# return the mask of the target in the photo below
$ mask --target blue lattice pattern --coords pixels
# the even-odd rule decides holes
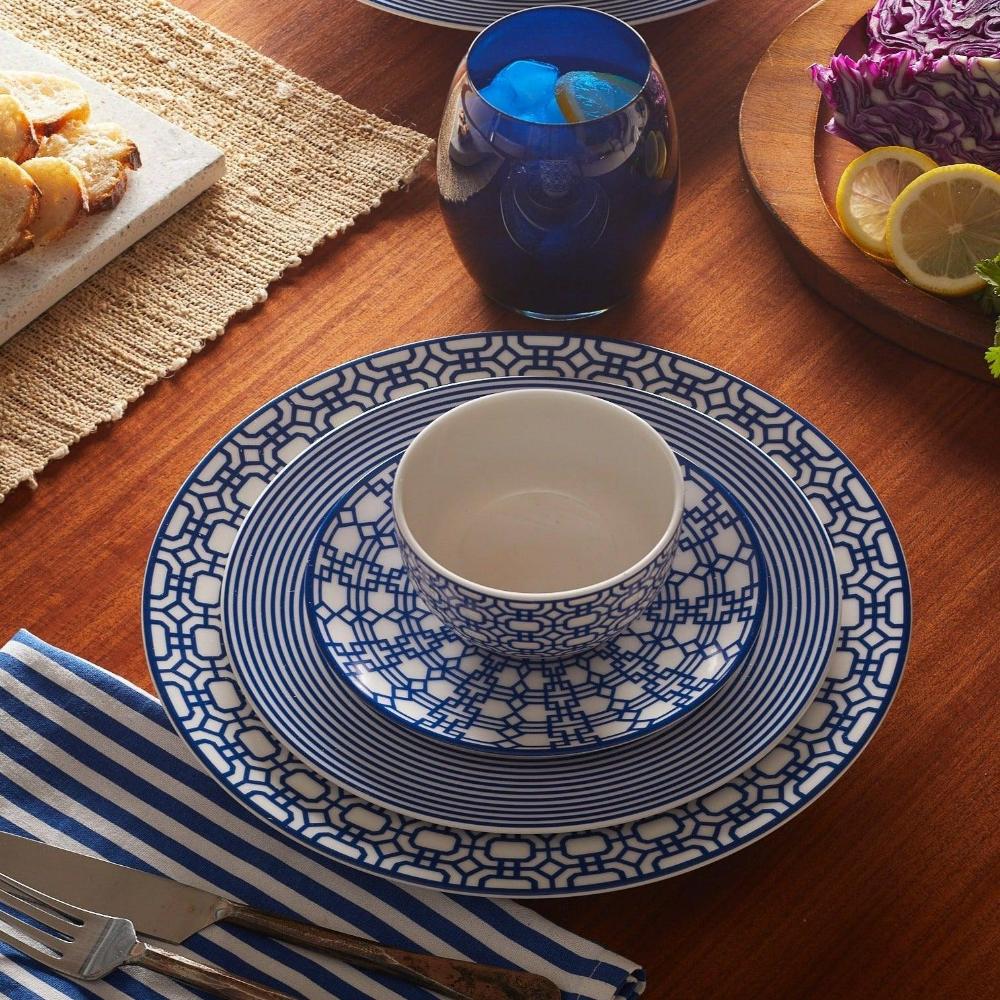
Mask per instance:
[[[679,524],[665,547],[648,563],[624,580],[583,595],[559,600],[514,600],[486,594],[451,580],[423,561],[398,532],[397,542],[411,581],[431,610],[450,621],[454,631],[472,645],[494,652],[529,659],[559,659],[613,639],[624,631],[663,586],[676,550],[680,532]]]
[[[449,337],[392,349],[345,364],[294,387],[244,420],[212,448],[177,493],[154,541],[147,569],[143,605],[144,638],[153,678],[174,724],[210,773],[261,818],[332,859],[411,884],[479,895],[554,896],[594,892],[654,881],[712,861],[751,843],[799,812],[834,782],[869,743],[900,682],[911,631],[908,576],[897,536],[875,493],[846,457],[814,427],[778,400],[727,373],[688,358],[642,344],[559,333],[485,333]],[[649,819],[582,834],[516,835],[445,829],[373,805],[320,778],[270,737],[240,691],[222,646],[218,600],[228,549],[254,498],[306,445],[362,411],[399,396],[455,381],[519,375],[541,375],[630,386],[695,408],[730,427],[764,450],[805,492],[822,518],[838,555],[843,599],[841,635],[821,692],[798,726],[757,764],[713,793]]]
[[[694,708],[734,670],[753,641],[763,608],[765,585],[761,560],[752,528],[736,504],[705,472],[684,461],[686,503],[679,553],[664,585],[631,627],[600,650],[580,653],[558,662],[522,661],[484,652],[462,641],[424,605],[403,568],[392,517],[391,492],[399,457],[368,474],[338,503],[319,533],[312,561],[311,612],[319,641],[332,666],[342,672],[361,695],[396,720],[438,738],[479,749],[530,754],[548,754],[595,750],[652,732]]]

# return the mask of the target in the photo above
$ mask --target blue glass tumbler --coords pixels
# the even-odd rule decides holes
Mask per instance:
[[[659,68],[641,37],[622,20],[588,8],[560,5],[525,9],[495,22],[476,37],[455,76],[440,130],[437,162],[440,202],[450,236],[468,272],[490,298],[533,318],[565,320],[597,316],[635,291],[665,239],[674,210],[678,183],[677,130],[668,92]],[[492,106],[479,93],[505,65],[522,58],[551,63],[564,73],[575,69],[612,73],[642,84],[639,93],[626,105],[605,116],[579,123],[542,124],[509,115]]]

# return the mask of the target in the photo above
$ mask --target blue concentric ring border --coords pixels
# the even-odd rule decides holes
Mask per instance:
[[[360,0],[365,4],[379,10],[432,25],[470,31],[478,31],[500,18],[527,7],[543,5],[551,0],[444,0]],[[715,2],[717,0],[575,0],[579,4],[592,7],[617,17],[631,24],[641,24],[675,16]],[[573,4],[574,0],[562,0]]]
[[[749,668],[733,677],[699,714],[649,737],[598,755],[513,761],[426,743],[357,699],[339,676],[326,669],[307,618],[303,597],[307,550],[327,500],[335,500],[356,477],[355,463],[394,452],[432,418],[459,403],[504,388],[550,387],[565,380],[522,378],[453,383],[377,407],[311,444],[267,489],[244,520],[228,560],[222,600],[224,642],[242,690],[268,728],[297,757],[331,780],[372,802],[428,822],[480,831],[550,833],[590,829],[647,818],[720,787],[765,755],[807,709],[821,683],[837,633],[839,595],[832,551],[815,513],[797,486],[744,438],[693,409],[624,387],[595,383],[588,390],[643,417],[675,447],[711,469],[712,462],[738,476],[758,524],[772,592]]]

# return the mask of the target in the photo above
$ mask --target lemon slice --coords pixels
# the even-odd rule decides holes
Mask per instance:
[[[836,197],[836,210],[840,224],[846,235],[865,252],[885,260],[890,256],[885,237],[886,223],[890,207],[901,191],[918,176],[935,168],[936,164],[927,155],[904,146],[886,146],[876,148],[853,160],[844,171],[838,186]]]
[[[972,293],[985,285],[985,280],[974,271],[977,262],[1000,254],[1000,174],[976,164],[956,164],[936,168],[919,176],[904,189],[890,208],[886,230],[886,238],[894,263],[909,280],[922,289],[946,296],[960,296]]]
[[[570,71],[560,75],[555,87],[557,104],[569,123],[578,123],[603,117],[629,104],[640,93],[641,85],[619,75],[593,71]]]

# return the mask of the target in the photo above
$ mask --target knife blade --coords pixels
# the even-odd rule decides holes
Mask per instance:
[[[0,831],[0,873],[65,902],[110,915],[127,917],[141,934],[176,944],[216,923],[225,921],[304,947],[324,952],[353,966],[378,971],[416,983],[455,1000],[559,1000],[561,992],[550,980],[535,974],[445,958],[384,946],[370,940],[262,911],[217,894],[173,880]]]
[[[141,933],[176,944],[224,918],[229,910],[229,901],[222,897],[157,875],[153,875],[11,834],[0,833],[0,872],[63,901],[102,913],[127,917]]]

